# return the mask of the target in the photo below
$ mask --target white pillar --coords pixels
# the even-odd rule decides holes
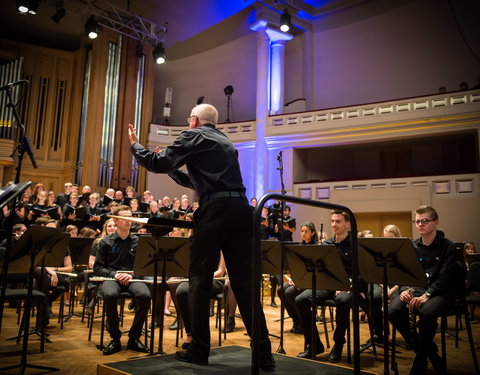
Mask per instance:
[[[258,199],[265,194],[266,188],[268,181],[268,152],[265,137],[265,131],[268,115],[268,93],[269,51],[269,39],[266,33],[265,25],[261,23],[255,31],[257,31],[257,57],[256,114],[256,139],[254,155],[254,185],[255,195]]]
[[[255,196],[259,198],[264,195],[268,188],[269,174],[269,161],[267,144],[265,140],[266,129],[269,113],[281,113],[283,106],[283,90],[284,42],[293,38],[293,36],[266,27],[268,23],[264,20],[259,20],[249,28],[257,33],[257,69],[256,102],[256,138],[254,156],[254,188]],[[271,103],[275,103],[273,108]]]
[[[279,114],[283,113],[284,99],[284,45],[285,41],[291,40],[294,36],[272,29],[265,29],[270,41],[270,59],[269,64],[270,68],[269,83],[269,111],[270,115]]]

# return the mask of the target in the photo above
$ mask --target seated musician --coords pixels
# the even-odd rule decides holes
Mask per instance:
[[[277,291],[279,297],[282,301],[289,315],[293,321],[293,326],[290,332],[298,334],[305,333],[300,319],[300,313],[296,304],[296,297],[304,291],[297,288],[291,278],[283,286],[283,290],[279,287]],[[312,222],[306,222],[301,225],[301,232],[302,244],[318,244],[318,238],[315,226]]]
[[[44,324],[46,327],[49,323],[49,318],[53,316],[51,308],[53,302],[60,296],[63,291],[55,288],[58,286],[64,286],[67,292],[69,284],[68,280],[65,276],[58,272],[72,272],[73,267],[69,247],[65,248],[65,256],[62,263],[56,266],[52,265],[44,268],[43,273],[41,267],[36,267],[34,271],[34,287],[44,293],[47,297],[44,301]],[[60,229],[58,221],[51,219],[48,216],[37,219],[35,224],[53,228]]]
[[[416,354],[410,374],[427,374],[428,360],[430,360],[437,373],[442,374],[446,373],[444,362],[438,354],[437,346],[433,341],[438,326],[437,321],[439,315],[453,304],[457,295],[461,294],[461,290],[465,288],[464,279],[460,274],[457,262],[457,257],[455,244],[438,233],[439,218],[435,208],[428,206],[421,206],[416,210],[414,223],[420,236],[414,243],[418,257],[425,272],[428,276],[428,284],[427,288],[418,287],[410,288],[403,286],[399,287],[399,295],[394,296],[389,308],[389,320],[394,325],[404,338],[413,348]],[[419,315],[418,328],[418,334],[414,323],[410,321],[412,313]]]
[[[176,305],[177,309],[183,320],[187,336],[186,340],[182,346],[182,349],[186,350],[190,345],[192,339],[191,334],[191,323],[189,315],[188,302],[188,297],[189,283],[185,281],[179,284],[176,290]],[[224,287],[224,283],[220,280],[216,280],[215,278],[223,277],[226,273],[226,267],[224,258],[222,253],[220,251],[220,257],[217,269],[214,273],[214,279],[212,283],[212,288],[210,293],[210,297],[213,298],[219,294],[223,292]]]
[[[135,298],[136,304],[135,316],[129,332],[129,338],[126,349],[147,353],[148,349],[139,339],[149,310],[151,297],[149,289],[146,284],[139,282],[128,283],[133,276],[128,273],[118,272],[124,270],[132,270],[134,261],[135,253],[138,242],[138,237],[130,233],[131,222],[126,220],[114,218],[117,228],[116,233],[103,238],[99,245],[94,266],[94,275],[104,277],[111,278],[115,280],[105,280],[100,287],[100,292],[103,297],[107,316],[107,328],[112,340],[103,351],[103,355],[110,355],[121,350],[121,332],[119,328],[119,320],[117,306],[119,296],[122,291],[128,291]],[[132,216],[130,207],[121,204],[113,210],[113,215],[124,216]]]

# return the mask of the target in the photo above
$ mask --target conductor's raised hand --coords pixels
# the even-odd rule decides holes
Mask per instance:
[[[138,138],[136,132],[136,130],[132,124],[129,124],[128,127],[128,133],[131,144],[137,143],[138,142]]]

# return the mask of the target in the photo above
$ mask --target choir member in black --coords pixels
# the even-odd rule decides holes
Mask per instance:
[[[123,199],[124,195],[123,197],[123,192],[121,190],[117,190],[116,192],[115,190],[114,200],[119,203],[121,203]]]
[[[73,184],[70,182],[66,182],[64,185],[64,193],[62,193],[58,194],[57,198],[55,203],[63,209],[64,205],[69,202],[69,196],[71,193],[73,188]]]
[[[173,209],[172,208],[172,204],[170,198],[168,196],[164,196],[162,199],[162,207],[166,207],[169,210]]]
[[[30,195],[26,192],[24,192],[21,197],[20,201],[17,203],[15,205],[13,223],[15,224],[20,223],[24,224],[28,226],[30,224],[27,217],[29,212],[27,207],[29,203]]]
[[[394,296],[389,306],[389,320],[394,325],[404,338],[413,348],[416,354],[410,374],[426,374],[429,359],[438,374],[446,374],[443,360],[438,354],[437,346],[433,341],[438,326],[437,321],[439,315],[453,305],[457,296],[465,289],[465,282],[458,266],[456,248],[455,244],[446,238],[438,234],[439,218],[435,208],[428,206],[421,206],[416,210],[414,223],[421,238],[414,240],[414,245],[422,266],[428,277],[428,288],[417,287],[411,288],[404,286],[399,287],[399,295]],[[418,315],[418,334],[415,326],[411,323],[409,314]]]
[[[105,193],[103,197],[100,200],[100,206],[105,207],[103,208],[107,211],[110,211],[111,209],[111,204],[115,197],[115,190],[111,188],[108,188]]]
[[[78,193],[74,193],[72,192],[69,196],[69,202],[64,205],[63,210],[63,227],[67,227],[69,225],[73,225],[77,226],[80,230],[84,225],[84,218],[77,214],[77,210],[82,206],[79,203],[79,197]]]
[[[51,309],[52,304],[64,291],[68,291],[69,284],[67,278],[63,275],[56,272],[72,272],[73,267],[69,248],[65,248],[65,256],[62,263],[55,266],[54,265],[44,268],[43,273],[40,267],[36,267],[34,271],[34,287],[42,292],[47,296],[44,301],[44,317],[43,315],[44,325],[48,325],[49,321],[49,318],[53,316]],[[40,225],[57,229],[59,229],[58,221],[46,217],[42,217],[35,222],[36,225]],[[64,286],[65,290],[59,290],[55,288],[58,286]]]
[[[280,219],[275,224],[275,232],[277,235],[278,239],[287,242],[293,241],[293,234],[296,229],[295,219],[290,216],[290,212],[291,210],[289,206],[285,206],[283,212],[282,225],[283,223],[283,232],[279,226]]]
[[[36,200],[38,196],[40,191],[46,191],[45,186],[41,183],[37,183],[34,187],[32,191],[33,191],[32,195],[30,197],[30,203],[34,203]]]
[[[181,133],[174,143],[159,152],[150,151],[139,144],[133,125],[129,125],[129,134],[132,152],[140,165],[155,173],[166,173],[181,185],[195,190],[201,205],[194,213],[195,231],[190,243],[189,290],[189,308],[192,327],[192,342],[186,351],[176,352],[175,359],[200,365],[207,365],[210,349],[209,304],[213,275],[220,258],[220,249],[223,253],[230,279],[248,334],[252,335],[252,255],[253,219],[251,209],[246,198],[238,160],[238,153],[226,135],[216,129],[218,112],[212,105],[202,104],[193,108],[188,120],[190,129]],[[258,299],[259,319],[260,329],[258,333],[260,340],[260,367],[264,370],[273,370],[275,366],[264,315]],[[178,169],[184,165],[188,172]]]
[[[160,211],[159,210],[158,202],[154,200],[150,202],[150,217],[160,217],[161,215]]]
[[[87,226],[95,230],[96,231],[100,232],[105,216],[105,210],[99,206],[99,200],[100,198],[98,193],[92,193],[89,197],[89,203],[86,209]]]
[[[126,348],[140,352],[148,352],[147,348],[139,339],[142,332],[142,328],[147,317],[150,306],[151,295],[148,286],[141,282],[128,283],[133,276],[128,273],[119,272],[133,269],[134,258],[138,241],[138,237],[130,233],[130,221],[114,218],[117,228],[117,232],[104,238],[100,242],[94,265],[94,275],[115,279],[102,282],[100,289],[105,305],[107,317],[107,328],[112,340],[103,351],[103,355],[110,355],[121,350],[121,344],[120,339],[122,334],[119,328],[119,320],[117,307],[120,291],[128,291],[135,300],[136,306],[134,319],[128,335],[129,339]],[[114,209],[113,214],[119,216],[132,216],[130,207],[122,205]]]
[[[91,187],[87,185],[84,185],[82,189],[82,193],[79,197],[80,204],[84,205],[84,206],[88,205],[90,196],[92,192],[91,191]]]
[[[35,199],[34,203],[27,206],[29,213],[28,211],[27,219],[29,223],[34,222],[38,217],[42,217],[49,216],[46,210],[48,208],[47,203],[47,192],[44,190],[39,190]]]
[[[188,213],[192,212],[189,202],[189,199],[187,198],[182,198],[181,203],[180,210],[184,212]]]
[[[60,221],[62,218],[62,208],[55,203],[56,197],[54,191],[49,191],[47,194],[47,204],[48,208],[56,207],[55,208],[57,209],[53,212],[49,213],[49,216],[53,219]]]

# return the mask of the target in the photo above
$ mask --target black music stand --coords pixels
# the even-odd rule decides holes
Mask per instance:
[[[158,236],[150,237],[142,236],[139,240],[137,247],[134,263],[134,274],[137,276],[153,276],[152,306],[151,332],[150,351],[149,355],[153,355],[155,322],[156,310],[155,312],[158,271],[158,266],[161,262],[161,297],[160,305],[164,306],[164,294],[166,290],[167,282],[167,275],[182,277],[188,277],[189,253],[189,239],[181,237],[164,237]],[[164,316],[160,313],[160,326],[158,352],[163,355],[163,332]],[[155,232],[159,227],[153,227]],[[160,232],[165,228],[160,227]]]
[[[4,254],[1,280],[0,303],[0,332],[1,332],[4,304],[7,282],[8,271],[10,255],[12,244],[13,220],[15,209],[15,201],[18,196],[23,193],[24,190],[31,185],[30,181],[22,183],[14,184],[7,186],[1,188],[2,192],[0,195],[0,209],[10,203],[10,213],[5,222],[4,229],[6,232],[6,236],[7,242],[6,249]]]
[[[281,260],[281,242],[277,240],[261,240],[260,249],[260,265],[261,273],[264,274],[281,275],[283,276]],[[286,352],[283,350],[284,320],[282,313],[282,311],[284,315],[284,305],[282,299],[280,307],[281,311],[280,328],[280,336],[270,334],[271,337],[279,338],[281,343],[280,346],[283,355]],[[273,289],[270,293],[274,293]]]
[[[94,239],[90,238],[70,237],[68,245],[71,255],[73,269],[76,270],[81,267],[84,268],[88,268],[88,265],[90,254],[91,249]],[[74,312],[75,300],[75,288],[72,288],[72,278],[69,278],[70,302],[68,314],[64,320],[67,321],[73,316],[82,317],[83,320],[83,314],[78,314]],[[85,274],[84,283],[84,291],[87,291],[88,279],[87,274]]]
[[[366,282],[370,284],[383,284],[383,298],[384,350],[384,374],[389,374],[388,335],[388,296],[387,289],[389,284],[426,287],[428,284],[427,278],[419,260],[412,242],[409,238],[358,238],[359,266],[359,273]]]
[[[28,269],[28,289],[26,303],[25,301],[24,325],[23,329],[24,333],[21,360],[19,364],[0,368],[0,371],[19,368],[19,374],[24,374],[26,368],[31,368],[45,370],[51,372],[61,370],[57,368],[29,364],[27,363],[28,343],[31,305],[33,289],[34,268],[40,264],[53,259],[58,259],[58,252],[64,252],[67,234],[62,233],[56,229],[33,225],[29,228],[16,243],[12,251],[10,267],[9,273],[25,273]],[[44,325],[42,323],[42,346],[43,344]]]
[[[323,245],[293,244],[291,245],[285,245],[286,255],[289,268],[296,286],[301,289],[312,289],[312,294],[311,329],[313,333],[316,322],[316,289],[339,290],[346,291],[350,290],[351,285],[335,245]],[[316,355],[316,342],[312,334],[310,346],[313,360]],[[304,329],[309,329],[305,326]]]

